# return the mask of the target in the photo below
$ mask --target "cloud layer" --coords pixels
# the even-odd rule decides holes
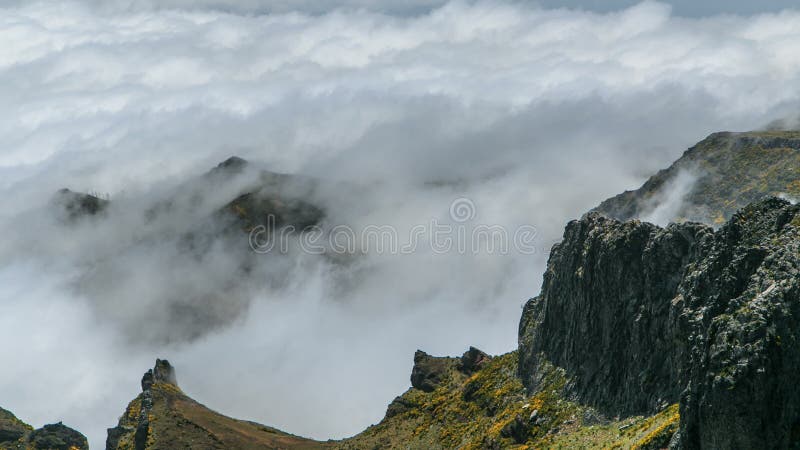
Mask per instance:
[[[88,433],[95,447],[137,389],[139,376],[158,355],[173,360],[183,389],[217,410],[319,438],[343,437],[379,420],[388,401],[407,387],[413,350],[457,354],[473,344],[493,353],[513,350],[520,304],[538,291],[549,246],[559,238],[563,224],[613,194],[636,187],[651,173],[677,158],[685,148],[713,131],[753,129],[797,114],[800,59],[796,51],[800,12],[698,19],[675,18],[667,5],[649,2],[608,14],[543,9],[522,3],[452,2],[439,6],[417,2],[430,13],[403,15],[335,10],[249,15],[247,1],[228,9],[100,8],[93,2],[8,2],[0,17],[0,189],[5,206],[0,213],[0,300],[4,308],[0,331],[0,360],[15,362],[0,374],[1,405],[36,425],[60,419]],[[163,326],[149,314],[169,295],[193,298],[217,291],[231,276],[238,252],[222,245],[199,262],[176,250],[173,231],[197,223],[196,210],[149,229],[141,217],[147,206],[234,153],[279,172],[297,173],[362,186],[361,194],[318,198],[333,212],[329,219],[359,226],[388,224],[406,231],[435,217],[447,221],[450,202],[463,196],[475,202],[477,223],[537,227],[539,252],[534,255],[439,255],[424,250],[405,256],[366,254],[345,265],[300,253],[280,262],[281,283],[268,282],[277,270],[271,261],[258,264],[266,282],[248,281],[245,311],[223,328],[211,330],[192,342],[131,344],[131,331]],[[64,231],[49,215],[47,203],[61,187],[109,194],[118,208],[110,221]]]

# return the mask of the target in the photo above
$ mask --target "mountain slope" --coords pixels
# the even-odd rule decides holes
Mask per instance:
[[[625,192],[602,202],[595,210],[608,216],[621,220],[636,218],[657,218],[663,221],[693,221],[719,225],[729,219],[739,209],[766,196],[786,195],[800,198],[800,131],[763,131],[758,132],[734,133],[728,132],[714,133],[688,150],[668,168],[660,171],[652,177],[639,189]]]
[[[472,347],[461,358],[435,357],[417,351],[411,378],[413,387],[391,402],[382,421],[353,437],[339,441],[319,442],[287,434],[269,427],[220,415],[188,397],[175,384],[173,370],[167,361],[157,360],[155,369],[147,372],[143,379],[143,392],[129,404],[116,427],[108,430],[107,450],[130,450],[188,448],[213,449],[329,449],[352,450],[395,449],[520,449],[549,447],[616,448],[647,448],[654,443],[668,441],[677,426],[677,406],[670,406],[650,416],[632,416],[619,420],[606,418],[593,409],[571,401],[562,394],[566,379],[562,371],[552,366],[547,368],[540,389],[528,395],[517,376],[517,351],[492,358]]]

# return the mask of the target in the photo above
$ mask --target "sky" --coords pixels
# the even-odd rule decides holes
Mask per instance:
[[[61,420],[80,430],[99,448],[128,401],[138,393],[140,376],[160,356],[175,364],[181,388],[198,400],[223,413],[321,439],[349,436],[380,420],[390,400],[408,388],[414,350],[456,356],[472,345],[494,354],[514,350],[521,304],[538,293],[550,246],[560,238],[564,225],[611,195],[634,188],[711,132],[753,130],[778,120],[797,118],[800,95],[800,12],[755,2],[704,2],[710,9],[688,3],[620,2],[620,9],[592,8],[590,4],[497,1],[387,2],[365,8],[366,2],[301,2],[139,1],[0,2],[0,189],[4,207],[0,212],[0,342],[0,361],[14,361],[0,372],[0,405],[36,426]],[[474,208],[469,225],[497,225],[506,230],[535,227],[535,252],[441,253],[423,245],[411,254],[395,255],[366,250],[333,259],[296,251],[277,257],[256,255],[224,239],[211,239],[200,255],[184,248],[186,231],[206,230],[207,220],[242,185],[205,189],[199,203],[183,193],[188,183],[233,154],[266,169],[320,179],[334,187],[310,198],[329,212],[324,226],[392,226],[402,235],[434,220],[457,226],[450,209],[461,198]],[[106,219],[64,226],[59,220],[52,195],[62,187],[109,196],[113,204]],[[173,199],[173,214],[149,218],[154,204]],[[244,258],[255,267],[247,278],[237,269]],[[175,325],[173,311],[185,311],[186,324]],[[652,220],[670,216],[656,207]]]
[[[260,14],[298,12],[313,14],[322,14],[338,9],[362,9],[386,14],[408,16],[427,14],[446,4],[448,0],[250,0],[82,0],[93,7],[107,10],[128,11],[162,9],[176,9],[212,10],[249,14]],[[669,0],[661,2],[671,6],[674,14],[678,16],[698,18],[724,14],[749,15],[769,12],[774,13],[789,9],[796,8],[796,3],[790,0],[769,0],[757,2],[745,0],[709,0],[705,1],[685,0]],[[616,11],[634,6],[641,2],[638,0],[511,0],[514,4],[525,7],[537,7],[551,9],[561,8],[604,13]],[[0,5],[22,5],[24,0],[0,0]]]

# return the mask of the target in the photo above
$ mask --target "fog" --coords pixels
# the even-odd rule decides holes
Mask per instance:
[[[93,448],[103,448],[106,433],[139,390],[139,378],[158,356],[176,365],[179,384],[189,395],[220,412],[319,439],[347,437],[380,420],[390,400],[408,388],[414,349],[455,356],[473,345],[493,354],[514,350],[521,304],[538,293],[549,247],[560,238],[564,224],[610,196],[635,187],[712,131],[745,130],[796,123],[800,78],[800,12],[688,19],[673,14],[667,4],[648,2],[606,13],[544,8],[526,2],[418,2],[412,14],[387,1],[386,8],[358,9],[359,3],[336,4],[347,9],[285,7],[257,16],[244,0],[237,7],[219,8],[214,2],[170,3],[171,8],[126,7],[134,3],[5,1],[0,20],[0,233],[0,361],[0,405],[35,426],[61,420],[87,434]],[[465,226],[496,225],[511,232],[524,226],[535,228],[535,252],[439,252],[424,238],[413,252],[394,254],[367,248],[337,256],[308,254],[295,247],[285,255],[257,254],[226,232],[216,213],[257,179],[253,172],[211,183],[201,176],[233,154],[248,159],[253,167],[321,180],[326,188],[315,190],[307,199],[327,211],[322,228],[391,226],[403,240],[419,224],[463,225],[450,214],[454,200],[466,198],[475,209]],[[111,206],[99,216],[66,222],[53,195],[64,188],[108,196]],[[691,186],[691,174],[651,212],[661,222]],[[200,247],[184,246],[187,232],[204,237]],[[167,200],[170,212],[154,216],[147,211]]]

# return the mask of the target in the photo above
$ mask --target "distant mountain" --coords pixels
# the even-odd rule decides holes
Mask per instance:
[[[287,258],[281,258],[280,245],[267,256],[252,251],[251,231],[264,229],[258,236],[263,243],[280,230],[292,229],[291,239],[324,221],[326,213],[315,195],[321,189],[334,190],[327,184],[308,177],[273,172],[237,157],[231,157],[205,173],[192,177],[173,187],[153,194],[153,198],[110,198],[63,189],[55,194],[47,209],[60,225],[63,240],[86,237],[84,227],[89,227],[98,251],[82,254],[81,274],[73,287],[90,299],[103,320],[116,321],[117,330],[132,341],[158,344],[191,341],[230,325],[246,311],[251,299],[248,281],[257,278],[254,283],[281,283],[292,268]],[[142,255],[159,255],[164,281],[148,293],[153,308],[126,309],[124,315],[116,304],[117,299],[130,294],[131,264],[141,264]],[[186,282],[181,270],[186,267],[208,266],[221,259],[219,248],[226,250],[227,259],[213,268],[216,284],[203,287]],[[255,274],[254,268],[264,258],[270,258],[272,272]],[[143,323],[148,324],[149,333],[140,333]]]
[[[248,231],[258,225],[267,225],[266,217],[273,216],[275,227],[292,226],[300,230],[319,223],[325,216],[324,210],[309,200],[320,186],[318,181],[307,177],[277,173],[254,167],[244,159],[233,156],[222,162],[204,174],[181,184],[165,198],[155,200],[152,205],[143,212],[149,221],[171,215],[177,215],[189,208],[196,208],[218,193],[230,192],[229,198],[216,199],[211,203],[212,211],[219,214],[221,218],[236,225],[241,230]],[[91,193],[81,193],[65,188],[58,191],[53,202],[59,207],[58,215],[71,221],[107,213],[112,204],[109,198],[103,198]],[[194,231],[188,227],[183,231],[187,233]],[[219,204],[213,208],[213,203]]]
[[[710,224],[719,225],[731,218],[734,213],[748,204],[768,196],[800,197],[800,131],[761,131],[742,133],[721,132],[713,134],[688,150],[668,168],[658,172],[637,190],[625,192],[602,202],[595,210],[611,217],[622,220],[637,218],[648,220],[659,216],[664,223],[668,221],[695,221]]]

